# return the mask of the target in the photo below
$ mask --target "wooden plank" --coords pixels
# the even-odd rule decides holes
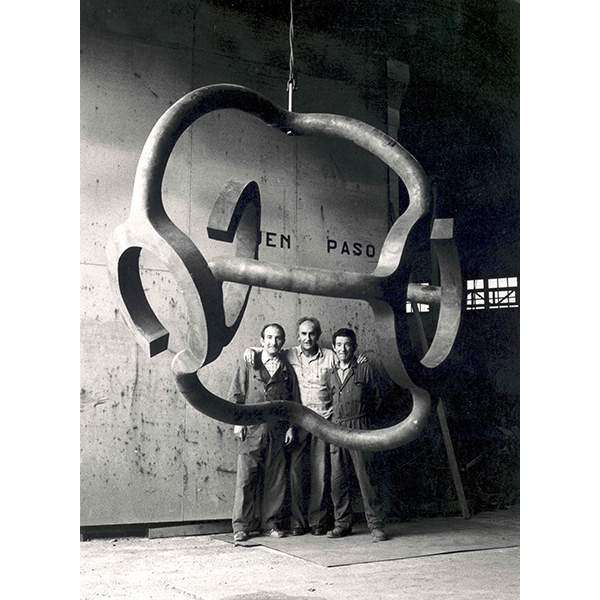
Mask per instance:
[[[204,522],[187,524],[153,527],[148,527],[148,538],[162,538],[188,536],[213,534],[228,533],[232,531],[232,525],[230,520],[217,520]]]
[[[462,514],[465,519],[469,519],[471,515],[466,498],[458,465],[454,451],[453,445],[448,426],[444,404],[440,397],[436,410],[441,429],[450,468]]]
[[[461,510],[462,516],[468,520],[471,516],[465,494],[459,469],[454,450],[453,444],[448,425],[444,405],[442,399],[438,397],[438,402],[436,410],[439,422],[454,485]],[[418,308],[417,303],[411,302],[412,309],[416,319],[417,329],[420,343],[423,353],[427,352],[428,344],[422,320]]]

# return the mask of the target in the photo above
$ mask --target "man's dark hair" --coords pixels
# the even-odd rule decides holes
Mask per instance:
[[[275,327],[279,329],[282,335],[284,342],[285,340],[285,332],[284,328],[279,324],[277,323],[270,323],[266,325],[262,328],[260,336],[262,340],[263,338],[264,340],[264,334],[265,330],[269,327]]]
[[[332,339],[333,346],[335,346],[337,336],[338,337],[347,337],[351,339],[355,349],[357,346],[357,341],[355,332],[352,329],[346,328],[339,329],[333,334]]]
[[[300,318],[297,322],[297,331],[303,323],[308,321],[314,324],[316,332],[318,338],[321,336],[322,332],[321,326],[319,320],[313,317],[307,316]]]

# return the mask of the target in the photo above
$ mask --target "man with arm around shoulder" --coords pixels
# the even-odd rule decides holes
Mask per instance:
[[[331,396],[332,404],[332,422],[351,429],[368,429],[371,414],[379,400],[379,394],[372,370],[368,363],[358,364],[354,356],[357,345],[356,336],[353,330],[345,328],[336,331],[333,335],[333,347],[338,359],[338,365],[327,373],[325,382]],[[350,489],[352,470],[356,474],[361,492],[367,523],[371,532],[373,543],[389,539],[384,530],[384,515],[383,506],[373,480],[371,454],[357,450],[343,448],[330,445],[331,465],[331,486],[334,509],[334,528],[326,533],[329,538],[339,538],[350,534],[352,529],[352,499]]]

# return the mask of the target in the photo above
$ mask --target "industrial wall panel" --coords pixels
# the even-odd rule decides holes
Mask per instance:
[[[187,0],[146,0],[142,3],[138,0],[80,0],[80,20],[82,28],[118,38],[140,41],[157,46],[180,48],[191,48],[193,39],[195,3]]]
[[[144,143],[154,124],[165,110],[189,89],[189,70],[185,66],[191,59],[190,51],[158,47],[130,40],[103,36],[86,31],[81,40],[81,142],[80,149],[81,197],[80,258],[83,263],[106,264],[105,243],[114,228],[128,216],[136,166]],[[189,143],[182,140],[171,157],[163,188],[165,206],[179,227],[188,227],[189,197]]]
[[[94,32],[83,29],[81,41],[81,301],[81,525],[182,520],[181,502],[183,474],[180,458],[184,442],[185,403],[177,394],[170,376],[170,355],[159,357],[151,362],[139,351],[117,313],[105,266],[105,244],[114,227],[125,220],[129,211],[135,171],[142,147],[153,125],[167,107],[189,89],[190,50],[166,48],[108,33],[101,28]],[[180,303],[173,280],[156,258],[142,254],[142,264],[151,270],[142,272],[150,301],[172,331],[171,345],[177,345],[184,335],[178,314]],[[183,230],[189,229],[189,140],[175,149],[163,187],[165,207]]]
[[[185,402],[178,394],[169,373],[170,354],[149,360],[137,346],[115,310],[105,268],[93,265],[82,265],[81,278],[81,397],[80,402],[81,440],[81,524],[89,525],[181,520],[182,466],[181,454],[185,441]],[[172,293],[174,282],[167,272],[145,273],[146,284],[154,286],[154,294],[165,296]],[[168,328],[176,317],[176,307],[172,307],[172,319],[163,319]],[[148,274],[153,282],[148,282]]]

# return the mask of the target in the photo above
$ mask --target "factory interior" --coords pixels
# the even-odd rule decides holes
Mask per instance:
[[[66,396],[79,389],[80,411],[75,418],[71,398],[66,403],[71,486],[62,487],[63,476],[46,465],[23,505],[28,520],[43,496],[69,513],[64,552],[51,550],[61,523],[53,524],[41,546],[40,577],[20,584],[44,590],[57,582],[64,597],[127,599],[265,600],[412,599],[508,600],[539,597],[592,596],[593,554],[575,534],[594,540],[596,524],[578,501],[593,494],[594,417],[586,405],[594,386],[573,374],[594,351],[595,332],[575,301],[539,308],[552,280],[584,282],[592,270],[569,253],[593,256],[594,218],[581,219],[593,190],[594,155],[559,137],[592,122],[581,115],[598,94],[588,89],[589,70],[546,46],[530,42],[532,8],[516,0],[323,0],[81,0],[66,28],[77,44],[75,97],[76,166],[67,193],[79,196],[79,218],[40,232],[75,230],[68,262],[78,253],[76,298],[67,311],[76,344]],[[294,482],[294,452],[304,435],[324,451],[325,519],[315,527],[307,508],[315,496],[317,454],[311,454],[300,484]],[[541,99],[522,104],[532,83],[520,74],[535,72],[560,95],[575,81],[585,80],[580,116],[575,99],[561,118],[558,105],[537,114]],[[295,391],[269,402],[267,382],[256,406],[247,386],[232,394],[243,373],[275,382],[279,368]],[[353,421],[344,417],[345,355],[339,337],[350,343],[350,376],[367,402]],[[308,403],[308,348],[334,362],[319,374],[320,408]],[[254,430],[270,435],[250,492],[243,486]],[[344,458],[350,500],[342,527],[339,473]],[[63,426],[62,408],[52,401],[44,434]],[[252,503],[256,525],[240,525],[240,497]],[[591,24],[584,23],[585,36],[570,43],[590,57]],[[63,581],[52,562],[77,561]],[[59,275],[36,271],[48,294]],[[278,521],[265,516],[281,487]],[[306,525],[296,524],[298,497],[304,497]],[[316,342],[301,341],[307,323],[316,330]],[[44,369],[68,360],[57,350]],[[52,323],[51,339],[63,344],[60,326]],[[275,456],[283,456],[276,490]],[[561,15],[552,12],[551,26],[561,27]],[[283,339],[269,347],[272,330]],[[533,25],[545,22],[538,7]]]

